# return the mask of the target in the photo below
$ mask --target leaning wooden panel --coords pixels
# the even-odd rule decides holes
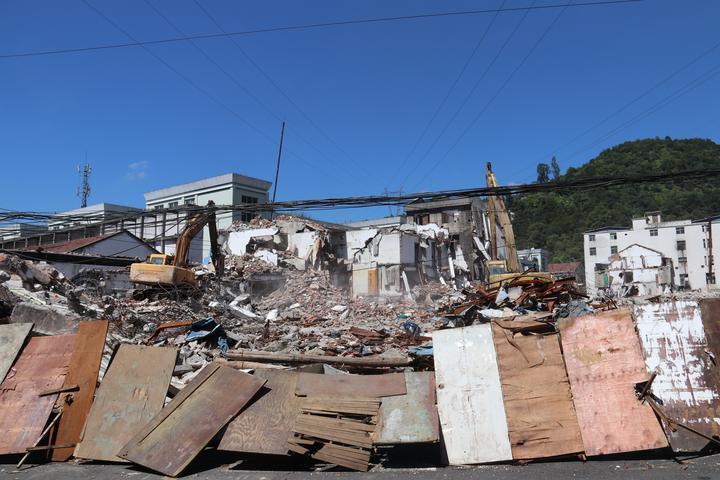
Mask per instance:
[[[523,335],[493,324],[493,335],[499,368],[513,459],[518,460],[529,460],[581,453],[584,449],[559,342],[558,335]]]
[[[308,373],[303,372],[299,374],[297,383],[296,394],[300,396],[335,396],[352,398],[353,396],[374,397],[381,397],[397,395],[402,395],[406,393],[405,377],[403,373],[396,373],[376,375],[331,375]]]
[[[26,448],[33,446],[42,433],[57,398],[57,394],[39,397],[40,392],[61,388],[68,368],[75,340],[75,335],[40,337],[31,338],[13,367],[0,386],[0,455],[5,454],[25,453]]]
[[[162,409],[175,364],[177,353],[174,348],[167,348],[131,345],[121,345],[112,361],[97,392],[96,398],[89,412],[81,441],[75,449],[75,457],[95,460],[121,462],[117,454],[126,443]]]
[[[439,441],[439,422],[436,405],[435,384],[435,376],[433,372],[405,372],[407,394],[383,398],[379,413],[379,423],[375,443],[381,445],[404,444],[435,442]]]
[[[15,323],[17,324],[0,325],[0,382],[2,382],[7,374],[22,348],[26,339],[33,327],[33,323]]]
[[[501,386],[490,324],[484,324],[469,327],[441,330],[433,333],[433,341],[438,411],[448,459],[451,465],[471,464],[512,460]]]
[[[649,375],[645,366],[639,341],[629,310],[622,309],[560,320],[561,339],[568,375],[585,451],[588,456],[656,449],[667,447],[667,442],[663,430],[649,405],[640,403],[635,394],[635,384],[647,380]]]
[[[225,425],[227,425],[256,394],[264,384],[266,380],[211,362],[170,403],[132,438],[122,449],[118,456],[170,476],[178,476]]]
[[[108,321],[104,320],[80,321],[74,350],[70,362],[68,373],[65,379],[64,386],[78,385],[79,391],[60,394],[60,403],[63,407],[63,413],[59,421],[53,444],[58,445],[75,445],[80,440],[83,428],[95,394],[99,370],[105,343],[108,327]],[[74,447],[60,448],[52,451],[52,461],[66,461],[73,455],[74,451]]]
[[[291,436],[293,424],[299,413],[303,398],[295,395],[297,380],[297,372],[293,371],[262,369],[256,369],[254,375],[267,381],[254,400],[246,409],[229,424],[220,442],[219,449],[239,452],[283,455],[288,453],[287,439]]]

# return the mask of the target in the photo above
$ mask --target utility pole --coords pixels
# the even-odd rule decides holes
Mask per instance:
[[[89,197],[91,191],[89,181],[89,177],[92,170],[90,164],[87,163],[87,154],[86,157],[86,164],[77,167],[81,182],[77,189],[76,195],[81,198],[81,208],[87,207],[87,201]]]
[[[285,124],[285,121],[283,121],[281,131],[277,161],[276,172],[274,186],[273,190],[272,203],[275,204],[279,174],[281,158],[283,144]],[[271,212],[271,219],[274,218],[274,206]]]

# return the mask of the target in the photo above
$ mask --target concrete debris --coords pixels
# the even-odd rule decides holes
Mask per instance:
[[[66,310],[62,310],[57,307],[46,305],[38,305],[30,303],[20,303],[15,306],[9,319],[9,323],[34,323],[34,333],[44,335],[65,335],[77,332],[79,322],[81,317],[73,314]]]

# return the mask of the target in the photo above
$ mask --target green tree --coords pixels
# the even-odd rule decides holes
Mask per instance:
[[[552,179],[553,181],[557,181],[560,178],[561,174],[561,170],[559,165],[555,156],[553,156],[551,160],[550,169],[551,169]]]
[[[583,232],[595,228],[610,226],[630,226],[632,217],[642,216],[645,212],[658,210],[662,212],[663,220],[697,219],[720,213],[720,186],[714,178],[683,182],[679,176],[678,181],[655,184],[618,186],[594,190],[566,191],[521,194],[510,197],[508,204],[513,216],[513,222],[518,248],[541,247],[549,249],[553,262],[583,260]],[[720,145],[706,139],[668,139],[655,138],[627,142],[606,150],[582,166],[568,168],[559,181],[601,176],[637,176],[668,172],[679,172],[690,169],[720,169]],[[538,165],[538,182],[541,173]]]
[[[537,166],[537,183],[546,183],[550,181],[549,175],[550,167],[545,163],[539,163]]]

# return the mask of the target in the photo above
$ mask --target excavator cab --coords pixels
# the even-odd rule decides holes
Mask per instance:
[[[172,265],[174,261],[174,255],[156,254],[150,254],[147,258],[145,263],[155,265]]]

